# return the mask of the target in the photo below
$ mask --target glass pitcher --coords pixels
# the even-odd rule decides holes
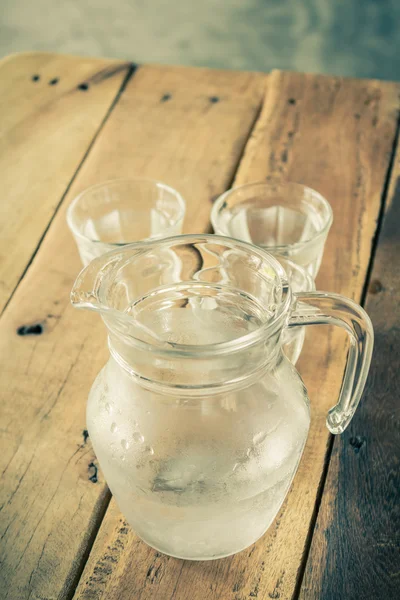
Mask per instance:
[[[364,310],[346,297],[318,292],[293,294],[284,269],[268,252],[247,243],[216,235],[189,235],[122,247],[94,260],[79,274],[72,291],[73,306],[99,311],[109,332],[110,359],[93,384],[87,405],[87,425],[92,443],[108,484],[120,508],[137,534],[148,544],[166,554],[185,559],[208,560],[233,554],[252,544],[267,530],[282,504],[298,466],[307,437],[310,419],[309,402],[303,382],[292,363],[282,354],[282,329],[321,323],[336,324],[349,333],[350,347],[339,403],[330,410],[326,422],[331,433],[341,433],[349,423],[361,397],[369,367],[373,343],[372,325]]]

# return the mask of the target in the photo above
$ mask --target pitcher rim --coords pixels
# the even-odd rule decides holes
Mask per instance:
[[[283,328],[283,321],[285,314],[289,315],[289,311],[292,301],[292,291],[285,270],[278,260],[264,249],[234,238],[213,234],[184,234],[158,240],[143,241],[139,243],[127,244],[122,247],[115,249],[95,259],[80,272],[74,284],[71,294],[71,303],[78,308],[85,308],[99,312],[110,331],[122,336],[137,348],[166,356],[173,356],[203,358],[239,351],[267,339],[279,329]],[[227,341],[201,345],[176,343],[163,340],[160,344],[148,342],[122,330],[121,322],[129,325],[129,316],[111,307],[104,302],[102,296],[102,285],[106,276],[105,271],[109,268],[108,276],[119,266],[126,263],[127,257],[122,256],[134,251],[138,256],[155,246],[169,246],[179,244],[179,245],[200,243],[219,244],[234,248],[239,246],[252,253],[257,255],[272,268],[279,279],[282,290],[282,296],[275,313],[270,320],[248,333]],[[79,291],[79,287],[87,274],[96,269],[94,279],[93,290]]]

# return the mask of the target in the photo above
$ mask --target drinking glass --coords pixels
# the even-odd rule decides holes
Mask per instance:
[[[119,246],[148,239],[155,239],[181,234],[185,212],[185,203],[182,197],[176,190],[161,182],[148,179],[136,178],[138,179],[117,179],[97,184],[85,190],[74,199],[68,209],[67,222],[74,236],[83,265],[87,265],[95,258]]]
[[[220,196],[213,205],[211,219],[215,233],[250,242],[265,249],[274,255],[287,257],[307,270],[314,279],[320,267],[325,243],[332,221],[332,210],[327,200],[316,191],[301,184],[290,182],[262,182],[248,184],[229,190]]]

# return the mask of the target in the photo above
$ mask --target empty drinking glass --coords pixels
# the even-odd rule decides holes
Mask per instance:
[[[317,275],[322,259],[325,241],[332,223],[332,210],[326,199],[313,189],[297,183],[287,182],[277,182],[267,183],[261,182],[248,184],[229,190],[220,196],[213,205],[211,219],[215,233],[243,240],[262,247],[273,254],[286,257],[308,270],[313,279]]]
[[[68,208],[67,221],[76,241],[82,262],[86,266],[95,258],[121,245],[148,239],[155,239],[181,234],[185,212],[185,203],[181,195],[174,189],[159,181],[139,178],[135,179],[116,179],[95,185],[85,190],[76,197]]]

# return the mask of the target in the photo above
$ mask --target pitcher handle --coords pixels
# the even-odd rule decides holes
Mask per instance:
[[[372,323],[364,310],[356,302],[337,294],[321,292],[294,293],[296,303],[289,319],[288,327],[295,327],[307,325],[325,324],[336,325],[345,329],[349,336],[350,344],[344,376],[338,402],[328,413],[326,424],[330,432],[334,434],[341,434],[348,425],[354,414],[363,392],[370,365],[374,338]]]

